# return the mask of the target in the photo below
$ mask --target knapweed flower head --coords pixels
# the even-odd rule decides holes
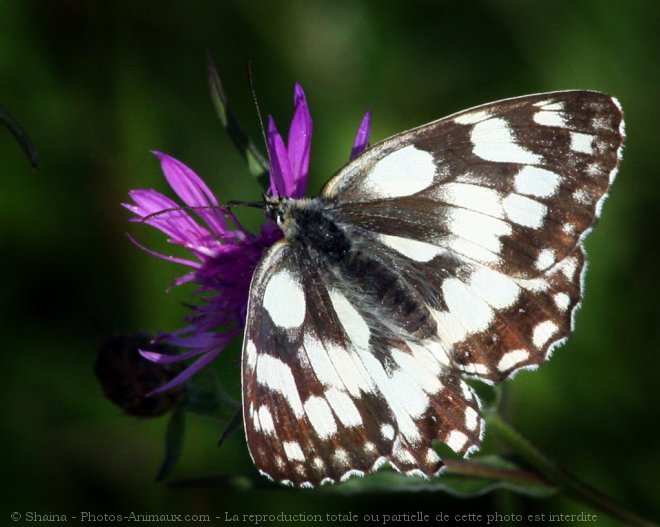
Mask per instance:
[[[144,357],[154,362],[164,364],[194,360],[181,374],[155,391],[163,392],[183,383],[215,359],[231,340],[243,332],[250,282],[254,271],[264,251],[284,235],[275,223],[267,219],[257,234],[251,233],[243,227],[232,212],[222,207],[205,182],[191,169],[181,162],[166,154],[155,151],[163,172],[170,186],[182,201],[183,205],[152,189],[132,190],[129,195],[133,203],[123,205],[137,216],[130,221],[147,223],[166,234],[169,242],[186,248],[191,254],[192,258],[182,258],[158,253],[135,243],[150,254],[188,267],[190,271],[175,280],[174,285],[195,283],[202,300],[187,319],[188,325],[177,331],[161,335],[160,340],[187,350],[182,354],[170,355],[147,351],[140,351]],[[308,180],[312,132],[312,119],[302,86],[296,84],[294,92],[294,112],[286,144],[278,131],[273,118],[268,116],[267,145],[270,162],[268,196],[298,199],[304,196]],[[351,151],[351,160],[368,146],[370,115],[367,111],[361,123]]]
[[[123,410],[126,414],[142,418],[157,417],[171,410],[186,397],[186,386],[182,384],[164,393],[149,395],[181,373],[185,369],[184,363],[158,364],[144,360],[138,353],[139,350],[148,350],[159,353],[176,353],[177,349],[162,342],[154,343],[149,335],[141,333],[127,335],[113,335],[106,338],[97,351],[94,370],[105,396],[114,404]]]

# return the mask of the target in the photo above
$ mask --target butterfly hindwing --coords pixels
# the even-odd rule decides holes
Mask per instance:
[[[307,254],[296,245],[282,242],[272,248],[257,269],[252,283],[243,353],[244,422],[251,455],[260,470],[276,481],[303,487],[341,481],[351,476],[370,473],[386,462],[401,472],[426,476],[435,475],[444,466],[430,444],[434,438],[445,442],[459,454],[466,455],[479,446],[483,429],[478,400],[468,385],[454,375],[448,375],[443,366],[432,353],[415,343],[407,342],[364,312],[330,275],[315,267]]]
[[[464,260],[444,248],[419,246],[419,242],[391,243],[391,238],[378,237],[383,243],[374,243],[372,233],[359,233],[354,229],[351,234],[354,244],[388,267],[396,269],[420,296],[435,324],[434,334],[423,337],[421,342],[447,370],[457,374],[462,373],[488,381],[501,381],[521,369],[537,365],[547,358],[554,345],[566,337],[572,328],[572,317],[580,301],[584,254],[580,246],[553,267],[531,279],[516,278],[469,260]],[[402,312],[389,313],[390,323],[403,328],[409,314]]]
[[[369,378],[349,354],[344,337],[334,320],[334,314],[324,285],[317,280],[314,268],[301,267],[306,260],[293,244],[282,242],[272,248],[256,270],[251,288],[243,355],[244,420],[250,452],[258,468],[275,481],[302,486],[316,486],[327,481],[338,481],[350,471],[367,472],[378,466],[381,453],[391,448],[391,438],[381,441],[369,435],[376,427],[373,419],[388,420],[385,401],[373,396],[374,387]],[[369,398],[361,412],[352,402],[354,398]]]

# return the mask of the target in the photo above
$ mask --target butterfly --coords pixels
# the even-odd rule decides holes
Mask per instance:
[[[581,302],[585,266],[584,239],[594,225],[618,169],[625,135],[622,108],[615,98],[596,91],[577,90],[546,93],[498,101],[463,111],[383,140],[354,159],[326,183],[318,197],[310,199],[266,198],[265,211],[281,228],[285,236],[265,253],[254,273],[250,289],[242,356],[243,417],[249,451],[260,472],[278,483],[306,488],[366,475],[387,463],[404,474],[425,477],[438,474],[444,465],[431,443],[438,439],[463,457],[479,449],[484,432],[479,399],[465,378],[495,383],[543,363],[571,332],[575,313]]]

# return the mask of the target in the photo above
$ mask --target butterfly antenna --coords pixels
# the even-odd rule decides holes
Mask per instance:
[[[264,201],[254,202],[247,202],[236,200],[232,200],[225,204],[200,206],[184,206],[168,208],[152,213],[140,218],[140,222],[143,223],[148,221],[156,217],[167,214],[172,212],[183,211],[215,210],[219,210],[223,212],[228,212],[232,207],[241,206],[264,209]]]
[[[251,93],[256,110],[260,126],[262,136],[265,144],[268,157],[269,165],[270,167],[272,164],[270,150],[268,147],[268,143],[267,136],[258,100],[256,92],[254,76],[252,68],[252,64],[250,60],[248,60],[247,65],[247,69],[248,77]]]
[[[226,207],[219,205],[208,205],[204,206],[185,206],[173,207],[157,211],[142,217],[140,220],[141,222],[145,222],[156,217],[167,214],[172,212],[181,211],[194,211],[199,210],[218,209],[222,210]]]

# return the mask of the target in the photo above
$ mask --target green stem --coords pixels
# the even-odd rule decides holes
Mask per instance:
[[[544,479],[532,473],[524,471],[487,465],[479,462],[478,457],[477,460],[469,461],[445,459],[443,461],[447,469],[447,474],[490,480],[494,482],[505,482],[519,485],[532,486],[546,489],[551,492],[554,488]]]
[[[16,139],[23,150],[28,157],[33,168],[36,168],[38,159],[37,152],[29,136],[26,131],[21,125],[4,107],[0,106],[0,123],[4,124]]]
[[[213,60],[207,54],[207,64],[210,90],[212,101],[222,125],[237,148],[248,164],[248,170],[257,180],[265,191],[269,188],[269,164],[267,160],[243,129],[229,104],[228,100]]]
[[[240,403],[234,400],[225,390],[222,385],[215,369],[216,368],[206,368],[208,370],[216,397],[217,402],[224,406],[229,407],[233,412],[241,407]]]
[[[550,483],[555,485],[568,495],[603,512],[627,525],[642,527],[657,527],[657,525],[628,510],[611,498],[578,479],[545,455],[517,431],[508,424],[496,413],[490,412],[486,413],[489,430],[494,431],[523,458],[543,475]]]

